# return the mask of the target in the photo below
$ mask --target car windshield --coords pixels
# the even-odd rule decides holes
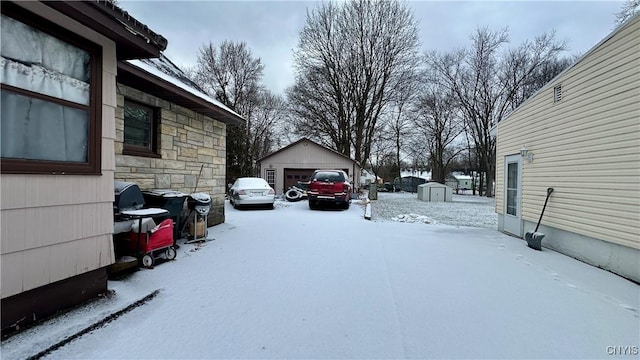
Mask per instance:
[[[335,182],[344,182],[345,178],[342,173],[338,172],[332,172],[324,171],[322,172],[318,172],[314,175],[313,179],[314,181]]]

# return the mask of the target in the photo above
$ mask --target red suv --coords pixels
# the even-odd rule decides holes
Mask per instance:
[[[310,209],[316,209],[322,204],[334,204],[339,206],[345,210],[349,208],[352,191],[352,186],[346,173],[341,170],[316,170],[310,178],[309,190],[307,191],[309,206]]]

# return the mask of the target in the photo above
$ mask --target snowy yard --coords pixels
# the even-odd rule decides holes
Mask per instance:
[[[115,294],[2,342],[2,359],[18,359],[32,356],[114,312],[150,295],[147,302],[47,354],[46,359],[200,358],[269,359],[298,358],[348,359],[357,358],[635,358],[640,344],[640,287],[634,283],[549,250],[535,251],[527,248],[524,241],[496,232],[492,200],[457,201],[448,205],[417,203],[404,194],[379,194],[373,221],[363,220],[363,207],[354,203],[348,211],[310,211],[306,202],[276,202],[276,209],[239,211],[227,204],[226,223],[210,228],[210,242],[180,246],[177,260],[139,271],[124,280],[109,282]],[[427,217],[432,224],[399,222],[390,219],[409,214]]]
[[[373,202],[373,219],[382,221],[389,220],[404,222],[414,222],[432,224],[443,224],[455,226],[466,226],[495,229],[497,228],[497,217],[494,199],[469,195],[453,195],[453,202],[425,202],[417,199],[417,194],[404,192],[396,193],[379,192],[377,200]]]

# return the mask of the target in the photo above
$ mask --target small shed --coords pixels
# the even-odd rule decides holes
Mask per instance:
[[[452,188],[448,186],[435,182],[430,182],[418,186],[417,196],[419,200],[433,202],[447,202],[452,201],[453,193]]]

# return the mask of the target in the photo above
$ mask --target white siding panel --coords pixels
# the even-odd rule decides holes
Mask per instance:
[[[3,210],[0,214],[0,240],[0,253],[3,254],[15,252],[27,248],[26,240],[27,241],[26,233],[27,225],[26,217],[27,209],[16,209],[14,210]]]
[[[50,247],[51,251],[51,257],[58,265],[51,267],[51,281],[53,282],[74,276],[78,274],[77,267],[78,260],[82,255],[81,251],[80,241],[72,241],[59,244]]]
[[[498,125],[496,176],[496,211],[503,214],[504,155],[516,154],[524,144],[535,155],[532,162],[523,161],[523,174],[522,215],[525,220],[536,222],[543,206],[547,187],[554,187],[555,191],[549,201],[543,222],[549,226],[635,248],[640,248],[640,126],[640,22],[637,18],[634,23],[603,44],[513,113],[509,118]],[[553,86],[562,83],[562,102],[553,103]]]
[[[11,224],[11,226],[2,226],[2,254],[7,253],[26,250],[84,239],[104,235],[111,235],[113,228],[112,203],[106,204],[89,204],[8,210],[2,212],[2,224]],[[108,222],[99,220],[108,218]]]
[[[23,278],[22,276],[25,263],[24,253],[16,252],[17,253],[5,254],[3,253],[0,257],[0,278],[2,289],[2,297],[8,296],[19,293],[23,291]]]
[[[51,254],[51,247],[42,247],[29,250],[24,252],[24,256],[25,262],[22,273],[21,273],[24,291],[30,290],[42,286],[42,285],[51,283],[51,277],[50,279],[52,261]],[[4,297],[11,294],[5,294],[3,290],[2,296]]]

